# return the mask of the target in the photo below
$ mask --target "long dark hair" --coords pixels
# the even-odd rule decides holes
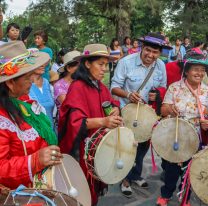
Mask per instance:
[[[12,101],[9,96],[9,89],[6,84],[5,82],[1,83],[0,84],[0,97],[1,95],[0,101],[0,105],[8,114],[10,119],[15,121],[19,127],[20,129],[20,125],[23,120],[23,116],[21,112],[15,107]],[[16,80],[23,76],[23,75],[15,78],[13,79]]]
[[[194,47],[198,47],[203,44],[203,41],[196,41]]]
[[[94,63],[93,62],[98,60],[102,57],[98,56],[92,56],[94,57],[84,58],[83,58],[78,68],[75,73],[72,74],[72,78],[74,81],[81,80],[86,83],[86,84],[92,88],[96,87],[95,86],[92,82],[92,80],[90,78],[90,73],[89,69],[85,66],[85,62],[88,60],[90,63]]]
[[[77,66],[78,62],[72,62],[68,64],[64,67],[64,72],[60,73],[59,78],[59,80],[67,76],[68,74],[68,72],[66,66],[69,65],[70,67],[74,67]]]
[[[126,40],[129,39],[131,40],[132,39],[128,36],[127,35],[124,39],[124,44],[123,42],[124,46],[126,44]]]
[[[69,52],[67,49],[63,49],[58,53],[58,57],[57,55],[55,62],[56,60],[56,63],[60,66],[62,63],[63,65],[63,62],[60,56],[60,55],[63,56]]]
[[[8,24],[6,31],[7,38],[8,36],[7,34],[11,28],[12,27],[13,27],[20,30],[20,26],[19,28],[18,24],[14,23],[9,23],[11,24]]]
[[[114,50],[114,42],[119,40],[117,38],[113,38],[110,45],[111,50]]]

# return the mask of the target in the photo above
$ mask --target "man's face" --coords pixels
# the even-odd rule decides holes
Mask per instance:
[[[169,44],[169,37],[165,37],[165,40],[166,44]]]
[[[162,51],[158,50],[160,49],[155,49],[149,46],[145,46],[145,48],[143,44],[142,46],[142,52],[141,57],[144,64],[149,64],[149,65],[155,61],[156,61],[159,56],[161,55]]]

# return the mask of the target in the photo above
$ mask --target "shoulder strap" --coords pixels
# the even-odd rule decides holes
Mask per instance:
[[[154,66],[152,67],[150,71],[146,77],[144,81],[137,91],[138,94],[139,90],[142,90],[150,78],[153,73],[155,68],[157,64],[157,61],[156,61]]]

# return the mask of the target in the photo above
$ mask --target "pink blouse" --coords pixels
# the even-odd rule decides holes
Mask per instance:
[[[129,54],[132,54],[140,52],[139,48],[136,49],[136,51],[133,51],[131,47],[128,51],[131,53]]]

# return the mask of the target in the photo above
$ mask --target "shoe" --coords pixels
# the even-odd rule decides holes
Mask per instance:
[[[169,198],[165,198],[162,197],[158,198],[158,199],[156,203],[157,206],[167,206],[168,200],[169,202],[172,198],[173,197]]]
[[[187,206],[191,206],[190,202],[189,201],[184,205]]]
[[[142,188],[148,188],[149,187],[148,183],[144,180],[143,179],[141,180],[134,180],[132,181],[136,183],[136,184]]]
[[[163,183],[165,179],[165,170],[161,173],[160,178],[160,179]]]
[[[126,186],[126,188],[123,184],[123,183],[119,186],[121,186],[121,191],[123,196],[128,197],[128,198],[132,196],[132,191],[131,186]]]

